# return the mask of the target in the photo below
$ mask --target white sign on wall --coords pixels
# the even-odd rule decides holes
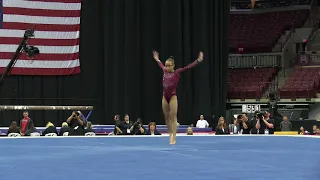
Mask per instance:
[[[243,104],[242,107],[242,112],[247,113],[254,113],[256,111],[260,111],[260,105],[254,104]]]

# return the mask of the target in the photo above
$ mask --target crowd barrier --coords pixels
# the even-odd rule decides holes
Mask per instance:
[[[108,134],[114,130],[114,125],[95,125],[94,124],[93,129],[97,135],[103,135]],[[193,132],[196,133],[210,133],[212,132],[212,128],[193,128]],[[166,125],[157,125],[157,129],[160,133],[164,134],[168,132],[167,129]],[[179,125],[178,128],[177,133],[186,133],[187,129],[190,126],[186,125]],[[8,127],[1,127],[0,130],[0,135],[6,135],[8,130]],[[39,131],[40,135],[45,129],[45,127],[36,127],[38,133]],[[57,127],[57,131],[59,132],[60,128],[61,127]],[[143,126],[146,128],[149,126],[145,125]]]

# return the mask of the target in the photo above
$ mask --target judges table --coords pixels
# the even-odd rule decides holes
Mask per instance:
[[[108,134],[114,130],[114,125],[94,125],[93,128],[96,134],[99,135],[104,135]],[[212,132],[212,128],[193,128],[193,132],[196,133],[207,133]],[[190,126],[186,125],[179,125],[178,128],[177,133],[186,133],[187,129]],[[157,130],[161,133],[168,133],[166,125],[157,125]],[[0,130],[0,135],[4,136],[5,135],[7,134],[8,128],[9,127],[1,127]],[[41,134],[45,129],[45,127],[36,127],[37,131]],[[57,127],[57,131],[59,132],[60,128],[61,127]],[[143,126],[146,128],[148,128],[147,124]]]

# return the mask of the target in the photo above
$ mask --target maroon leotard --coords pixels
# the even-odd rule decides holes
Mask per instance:
[[[160,66],[164,73],[163,78],[163,95],[167,101],[169,103],[172,96],[175,95],[176,95],[176,90],[180,77],[180,73],[185,71],[196,66],[198,63],[198,61],[196,59],[194,62],[182,68],[180,68],[171,73],[169,71],[168,73],[166,69],[164,66],[161,61],[157,61],[159,66]]]

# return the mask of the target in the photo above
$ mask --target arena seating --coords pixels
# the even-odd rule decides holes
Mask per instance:
[[[94,125],[93,128],[96,134],[99,135],[106,135],[113,131],[114,129],[114,125]],[[195,133],[199,132],[203,133],[208,132],[212,132],[212,128],[193,128],[193,132]],[[190,126],[186,125],[180,125],[179,124],[177,133],[186,133],[187,129]],[[157,125],[157,130],[161,133],[167,133],[167,129],[166,125]],[[7,133],[8,127],[1,127],[0,130],[0,135],[6,135]],[[45,129],[45,127],[36,127],[37,131],[41,134]],[[58,133],[61,127],[57,127]],[[147,125],[144,126],[147,127]]]
[[[320,73],[320,69],[319,67],[309,68],[304,67],[300,68],[295,68],[294,72],[291,75],[286,82],[284,86],[280,89],[279,93],[281,98],[313,98],[319,88]]]
[[[273,48],[277,41],[285,31],[291,29],[293,26],[297,28],[302,27],[304,23],[307,19],[309,15],[309,10],[300,10],[296,11],[288,11],[267,13],[255,14],[231,14],[230,21],[230,26],[229,47],[231,53],[252,53],[271,52]]]
[[[270,85],[272,78],[276,73],[276,69],[274,68],[261,68],[253,69],[255,68],[250,68],[248,69],[229,69],[228,74],[228,95],[227,95],[229,99],[238,99],[236,98],[245,99],[251,99],[255,98],[257,99],[261,97],[261,96],[269,85]]]

